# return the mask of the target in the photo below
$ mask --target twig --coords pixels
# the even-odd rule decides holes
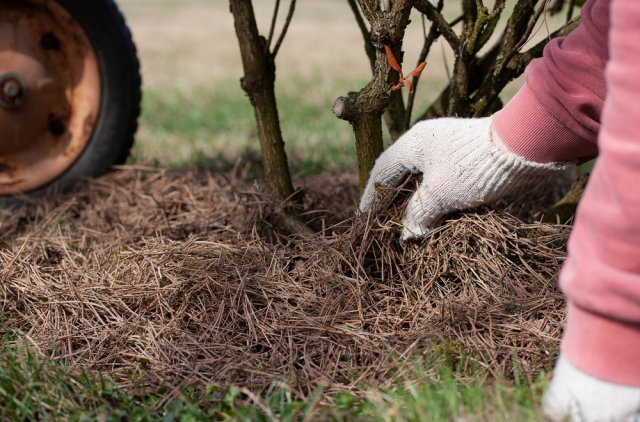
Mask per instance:
[[[373,72],[375,65],[375,49],[371,42],[371,36],[370,32],[367,27],[359,8],[355,0],[348,0],[348,3],[351,8],[363,38],[365,45],[365,51],[370,62],[371,67]]]
[[[418,59],[418,64],[423,63],[428,55],[433,44],[440,34],[436,26],[432,24],[428,34],[425,33],[424,43]],[[404,129],[408,130],[410,126],[412,112],[414,104],[417,87],[419,81],[420,75],[412,77],[411,83],[413,87],[413,91],[410,91],[408,97],[405,118],[404,125]],[[444,2],[441,0],[439,3],[440,10],[441,9],[440,5]],[[424,14],[423,17],[423,31],[424,29]]]
[[[497,0],[494,5],[494,7],[491,13],[488,18],[491,19],[497,18],[502,12],[506,4],[506,0]]]
[[[545,46],[548,41],[546,39],[541,41],[526,51],[521,53],[516,54],[513,58],[513,60],[517,66],[525,65],[535,58],[540,57]],[[579,25],[581,18],[578,16],[567,23],[549,35],[550,39],[567,35]]]
[[[446,55],[445,48],[443,44],[441,44],[441,48],[442,58],[444,68],[447,79],[448,82],[451,83],[451,70],[448,63]]]
[[[358,6],[355,0],[348,0],[348,3],[351,8],[359,28],[364,39],[370,39],[370,33],[368,29]]]
[[[496,61],[495,67],[493,71],[494,79],[498,79],[497,75],[502,73],[504,69],[514,56],[518,53],[518,49],[525,43],[528,36],[524,36],[532,30],[541,13],[543,8],[538,9],[538,11],[534,11],[534,7],[537,0],[530,2],[518,2],[515,7],[499,42],[500,47],[499,56],[503,57]]]
[[[572,20],[575,2],[575,0],[569,0],[568,3],[568,8],[566,21],[568,22]]]
[[[275,27],[280,4],[280,0],[276,0],[275,2],[273,15],[272,18],[270,29],[269,31],[267,45],[270,49]]]
[[[544,0],[539,6],[535,13],[531,18],[520,40],[513,50],[511,56],[517,52],[520,48],[526,44],[530,37],[537,22],[544,11],[545,11],[548,0]],[[508,62],[508,60],[505,61]]]
[[[549,10],[549,11],[552,16],[556,14],[561,11],[562,8],[566,1],[567,0],[554,0],[552,4],[550,5]]]
[[[476,52],[480,50],[489,40],[491,36],[495,31],[495,29],[499,21],[501,15],[506,5],[506,0],[496,0],[494,4],[493,10],[487,15],[484,21],[482,30],[479,33],[475,48]]]
[[[428,0],[415,0],[414,6],[417,10],[426,15],[429,20],[435,25],[454,51],[458,51],[461,45],[461,42],[459,38],[436,7],[431,4]]]
[[[295,10],[296,0],[291,0],[289,8],[282,31],[275,45],[272,55],[275,58],[278,52],[286,34],[289,26],[291,22],[294,11]]]
[[[521,53],[514,53],[508,62],[504,62],[497,70],[490,79],[485,80],[478,89],[474,97],[473,116],[479,116],[484,115],[499,93],[510,80],[520,75],[531,60],[541,56],[545,45],[547,44],[547,39],[541,41],[526,51]],[[577,17],[557,30],[550,34],[550,38],[554,38],[566,35],[578,26],[581,18]]]

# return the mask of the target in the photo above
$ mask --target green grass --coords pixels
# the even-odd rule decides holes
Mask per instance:
[[[162,91],[157,88],[147,88],[144,93],[142,114],[138,136],[130,162],[155,162],[163,166],[177,168],[193,167],[218,170],[228,169],[238,161],[259,162],[259,148],[252,107],[236,81],[230,81],[211,87],[194,88],[189,90],[170,88]],[[283,135],[291,169],[294,174],[315,174],[328,170],[355,168],[355,148],[351,127],[333,115],[331,108],[336,97],[356,87],[360,82],[329,88],[315,89],[312,84],[304,81],[287,81],[285,89],[278,89],[277,98]]]
[[[0,353],[0,415],[6,420],[149,421],[244,420],[248,421],[281,420],[396,421],[447,421],[457,416],[469,420],[540,420],[537,402],[547,382],[542,374],[533,380],[518,375],[515,382],[485,382],[486,374],[476,371],[464,374],[458,369],[438,363],[436,367],[425,367],[423,363],[417,363],[415,372],[398,380],[393,388],[378,390],[363,386],[358,398],[353,393],[340,393],[320,402],[321,389],[308,401],[294,399],[285,387],[276,385],[260,394],[237,388],[220,391],[210,386],[185,388],[176,395],[170,396],[163,390],[137,395],[120,387],[108,376],[71,370],[62,363],[38,355],[26,346],[11,346],[6,341]]]

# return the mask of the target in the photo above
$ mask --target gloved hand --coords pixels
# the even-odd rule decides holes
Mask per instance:
[[[595,378],[574,367],[565,357],[561,355],[555,367],[552,381],[543,398],[543,410],[546,416],[554,421],[589,422],[603,422],[640,421],[640,387],[634,387],[616,384]]]
[[[409,200],[404,220],[402,239],[425,235],[434,222],[451,211],[469,208],[494,201],[539,183],[549,176],[567,168],[568,163],[554,163],[544,164],[529,162],[507,150],[499,147],[492,140],[491,117],[473,119],[443,118],[419,122],[392,145],[377,159],[360,202],[360,210],[365,212],[378,210],[387,204],[382,202],[384,188],[395,188],[410,174],[423,173],[422,184]]]

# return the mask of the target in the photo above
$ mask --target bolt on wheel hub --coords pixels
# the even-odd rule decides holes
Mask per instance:
[[[10,109],[18,107],[22,105],[26,90],[25,84],[19,76],[12,73],[9,73],[0,75],[0,107]]]

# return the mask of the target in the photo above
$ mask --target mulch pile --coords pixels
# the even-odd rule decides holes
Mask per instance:
[[[279,208],[258,186],[229,175],[177,172],[140,167],[125,167],[67,195],[35,201],[19,208],[0,210],[0,292],[2,303],[1,333],[15,333],[43,354],[62,359],[69,366],[108,373],[125,386],[172,387],[201,382],[224,388],[232,384],[255,390],[283,380],[294,393],[305,397],[322,384],[325,393],[354,389],[363,383],[383,386],[412,367],[417,356],[433,359],[454,355],[468,360],[498,377],[510,376],[514,365],[527,372],[547,368],[557,350],[564,314],[562,296],[556,286],[556,276],[563,260],[569,227],[525,222],[509,213],[535,215],[526,207],[454,215],[423,241],[400,243],[398,218],[371,219],[356,215],[357,187],[353,175],[324,175],[304,180],[306,218],[319,233],[308,238],[281,233],[272,221]]]

